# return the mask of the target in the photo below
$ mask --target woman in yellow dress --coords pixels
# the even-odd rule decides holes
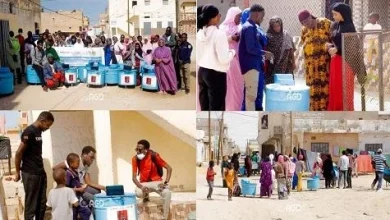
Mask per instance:
[[[228,201],[232,201],[233,191],[235,183],[237,176],[235,170],[234,171],[232,163],[229,163],[226,171],[225,172],[225,178],[228,190]]]
[[[317,18],[312,15],[306,9],[299,14],[299,20],[303,26],[301,36],[301,42],[303,45],[305,64],[306,85],[310,87],[310,111],[326,111],[328,106],[329,86],[329,74],[330,56],[326,45],[331,42],[331,21],[325,18]]]

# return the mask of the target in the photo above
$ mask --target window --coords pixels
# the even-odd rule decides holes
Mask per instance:
[[[329,143],[324,143],[321,142],[317,143],[311,143],[311,150],[312,152],[325,153],[329,153]]]
[[[14,14],[14,4],[10,2],[9,5],[9,12],[10,14]]]
[[[380,147],[382,150],[383,144],[379,143],[375,143],[373,144],[365,144],[365,150],[367,151],[371,151],[376,152]]]
[[[149,4],[150,6],[150,0],[144,0],[144,4],[148,6]]]
[[[169,1],[170,0],[163,0],[163,5],[168,5]]]
[[[111,34],[112,36],[116,35],[116,28],[112,28]]]
[[[151,35],[151,22],[144,22],[143,36],[144,35]]]
[[[157,23],[157,28],[162,28],[162,23],[163,22],[159,21]]]
[[[172,28],[173,30],[173,23],[174,22],[170,21],[168,22],[168,26]]]
[[[136,6],[137,5],[137,1],[132,1],[132,7]]]

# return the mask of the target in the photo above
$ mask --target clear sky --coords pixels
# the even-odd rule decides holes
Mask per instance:
[[[3,116],[5,115],[6,124],[6,128],[14,128],[18,126],[19,116],[20,118],[20,113],[17,111],[0,111],[0,115]]]
[[[257,139],[258,133],[258,112],[225,112],[224,121],[228,128],[228,134],[231,139],[242,149],[240,150],[245,150],[246,144],[248,139]],[[198,113],[198,118],[208,118],[208,112],[202,112]],[[212,118],[221,118],[221,112],[212,112],[211,115]]]
[[[81,10],[89,17],[91,25],[95,25],[99,20],[99,14],[104,12],[108,5],[108,0],[41,0],[41,2],[42,6],[53,10]],[[65,20],[68,17],[64,17]]]

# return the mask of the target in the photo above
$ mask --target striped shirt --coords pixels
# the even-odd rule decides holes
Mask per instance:
[[[373,156],[373,160],[375,163],[375,168],[377,172],[384,172],[385,164],[386,159],[384,155],[380,154],[377,154]]]

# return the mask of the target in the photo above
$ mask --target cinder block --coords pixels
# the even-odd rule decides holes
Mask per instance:
[[[161,199],[157,198],[151,198],[149,203],[143,203],[142,201],[138,201],[137,206],[138,206],[139,218],[141,220],[155,220],[162,219],[163,211],[163,203]],[[195,201],[191,202],[186,202],[172,201],[171,203],[169,220],[183,220],[188,219],[188,215],[192,212],[196,211],[196,203]]]

